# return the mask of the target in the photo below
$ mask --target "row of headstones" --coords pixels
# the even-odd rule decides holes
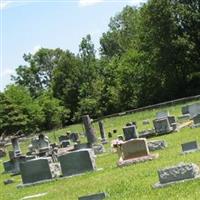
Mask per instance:
[[[23,162],[20,163],[20,172],[23,184],[24,185],[22,186],[36,183],[54,179],[56,178],[65,177],[76,175],[84,173],[88,171],[92,171],[96,170],[96,166],[94,152],[90,149],[84,149],[71,152],[69,152],[58,156],[58,162],[54,163],[50,157],[42,157],[30,160]]]
[[[139,138],[141,139],[133,139],[119,143],[117,147],[119,156],[118,166],[121,167],[151,160],[158,158],[158,154],[152,154],[148,151],[152,150],[155,150],[162,149],[166,147],[166,145],[164,141],[153,141],[149,142],[148,143],[146,139]],[[166,169],[158,170],[159,182],[160,183],[155,184],[155,187],[163,187],[180,181],[184,181],[190,179],[198,178],[200,177],[200,173],[199,168],[197,165],[193,164],[189,164],[181,163],[180,165],[164,168]],[[181,145],[182,147],[182,153],[190,153],[195,151],[199,151],[199,146],[197,142],[196,141],[192,141]]]

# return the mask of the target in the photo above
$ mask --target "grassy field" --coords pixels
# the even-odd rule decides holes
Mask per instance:
[[[54,181],[36,186],[19,189],[15,187],[22,182],[20,176],[11,177],[15,182],[9,185],[4,185],[3,182],[5,179],[10,178],[10,174],[0,174],[0,200],[18,200],[26,196],[47,192],[47,195],[33,199],[50,200],[48,199],[69,200],[77,200],[79,196],[104,191],[109,195],[108,200],[141,200],[164,200],[168,199],[175,200],[189,199],[196,200],[200,199],[200,180],[191,181],[179,184],[173,185],[169,187],[161,189],[153,189],[152,185],[158,182],[157,170],[164,167],[175,165],[181,162],[193,162],[200,166],[200,152],[193,153],[186,155],[180,155],[181,149],[181,143],[194,140],[200,141],[200,128],[195,129],[185,128],[179,132],[154,138],[165,140],[168,144],[168,148],[155,152],[159,154],[159,159],[122,168],[118,168],[116,165],[118,158],[117,154],[111,152],[110,144],[106,145],[107,153],[96,157],[97,168],[103,168],[103,170],[85,174],[80,176]],[[142,125],[142,120],[147,119],[153,120],[158,109],[146,111],[129,115],[106,119],[104,121],[105,127],[107,132],[117,128],[118,132],[112,139],[123,133],[122,132],[122,127],[128,122],[133,121],[137,122],[139,131],[145,129],[151,128],[152,124],[145,126]],[[68,130],[82,132],[82,125],[76,125],[70,126],[65,129],[50,132],[48,135],[51,141],[56,141],[58,136],[64,133]],[[177,105],[172,107],[164,108],[169,110],[171,114],[177,116],[181,114],[181,105]],[[21,146],[24,152],[27,150],[28,141],[21,143]],[[0,159],[0,172],[3,172],[2,162],[9,158]],[[97,134],[99,134],[97,124],[94,124]]]

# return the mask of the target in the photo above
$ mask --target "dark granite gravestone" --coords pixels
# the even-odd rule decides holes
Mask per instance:
[[[125,140],[130,140],[131,139],[138,138],[138,134],[136,128],[136,126],[134,125],[130,125],[132,126],[127,126],[123,128],[123,131]]]
[[[188,114],[189,114],[189,106],[187,105],[185,106],[184,106],[181,108],[182,112],[183,115]]]
[[[101,200],[106,198],[106,194],[104,193],[99,193],[97,194],[93,194],[86,196],[79,197],[78,200]]]
[[[191,152],[199,150],[199,146],[197,142],[198,141],[193,141],[189,142],[186,143],[182,144],[181,143],[182,148],[182,152],[184,153]]]
[[[37,182],[47,180],[52,179],[52,174],[50,168],[49,162],[47,158],[38,158],[36,159],[31,160],[21,163],[20,164],[20,168],[22,180],[23,184],[28,184]]]
[[[68,176],[80,174],[88,171],[92,171],[96,169],[96,166],[94,157],[94,153],[92,150],[86,149],[81,149],[83,150],[79,150],[72,152],[64,154],[65,155],[58,156],[58,160],[60,163],[63,176]]]

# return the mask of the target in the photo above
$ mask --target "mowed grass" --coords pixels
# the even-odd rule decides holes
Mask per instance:
[[[18,200],[26,196],[47,192],[47,195],[33,199],[50,200],[48,199],[69,200],[77,200],[79,196],[105,191],[108,195],[108,200],[138,200],[142,199],[151,200],[162,200],[169,199],[173,200],[190,199],[200,199],[200,180],[191,181],[174,185],[161,189],[153,189],[152,187],[158,180],[157,170],[169,166],[175,165],[181,162],[193,162],[200,166],[200,152],[197,152],[185,155],[180,155],[181,149],[181,143],[196,140],[200,143],[200,128],[195,129],[185,128],[178,132],[150,139],[155,140],[161,139],[164,140],[168,143],[168,147],[166,149],[154,152],[155,153],[159,153],[159,159],[122,168],[118,168],[116,165],[118,158],[117,154],[111,152],[110,143],[105,146],[107,151],[106,153],[96,157],[97,168],[103,168],[103,170],[84,174],[80,176],[58,180],[35,186],[25,188],[17,189],[16,186],[21,183],[21,176],[16,176],[12,177],[8,174],[0,174],[0,199],[5,200]],[[155,117],[156,112],[161,109],[153,109],[155,110],[146,111],[124,116],[109,118],[104,120],[105,127],[107,132],[117,129],[118,133],[114,134],[111,140],[117,137],[117,135],[122,134],[122,128],[127,122],[136,121],[139,129],[140,130],[152,128],[152,124],[146,126],[142,125],[142,121],[145,119],[152,121]],[[78,124],[78,125],[69,126],[68,128],[50,132],[48,135],[51,141],[56,141],[58,136],[64,133],[68,130],[79,132],[83,132],[82,125]],[[181,114],[181,104],[179,105],[163,108],[163,110],[169,110],[171,114],[177,116]],[[30,141],[21,142],[21,146],[24,152],[27,152],[27,147]],[[15,182],[9,185],[4,185],[3,181],[11,177]],[[0,172],[3,172],[3,161],[9,158],[5,158],[0,161]],[[97,135],[99,135],[98,125],[96,122],[94,125]]]

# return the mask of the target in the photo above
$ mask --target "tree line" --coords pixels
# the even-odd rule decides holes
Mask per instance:
[[[38,132],[44,130],[50,130],[57,127],[61,127],[80,120],[81,115],[88,114],[95,118],[101,116],[160,102],[197,94],[200,92],[200,0],[195,0],[191,1],[187,0],[150,0],[139,8],[128,6],[124,7],[122,11],[111,17],[107,32],[103,33],[100,39],[100,55],[98,56],[90,35],[82,38],[79,48],[79,53],[75,54],[67,50],[42,48],[34,54],[24,54],[23,57],[27,64],[16,67],[16,75],[12,77],[14,84],[8,86],[0,95],[0,133],[12,134],[20,130],[25,133]]]

